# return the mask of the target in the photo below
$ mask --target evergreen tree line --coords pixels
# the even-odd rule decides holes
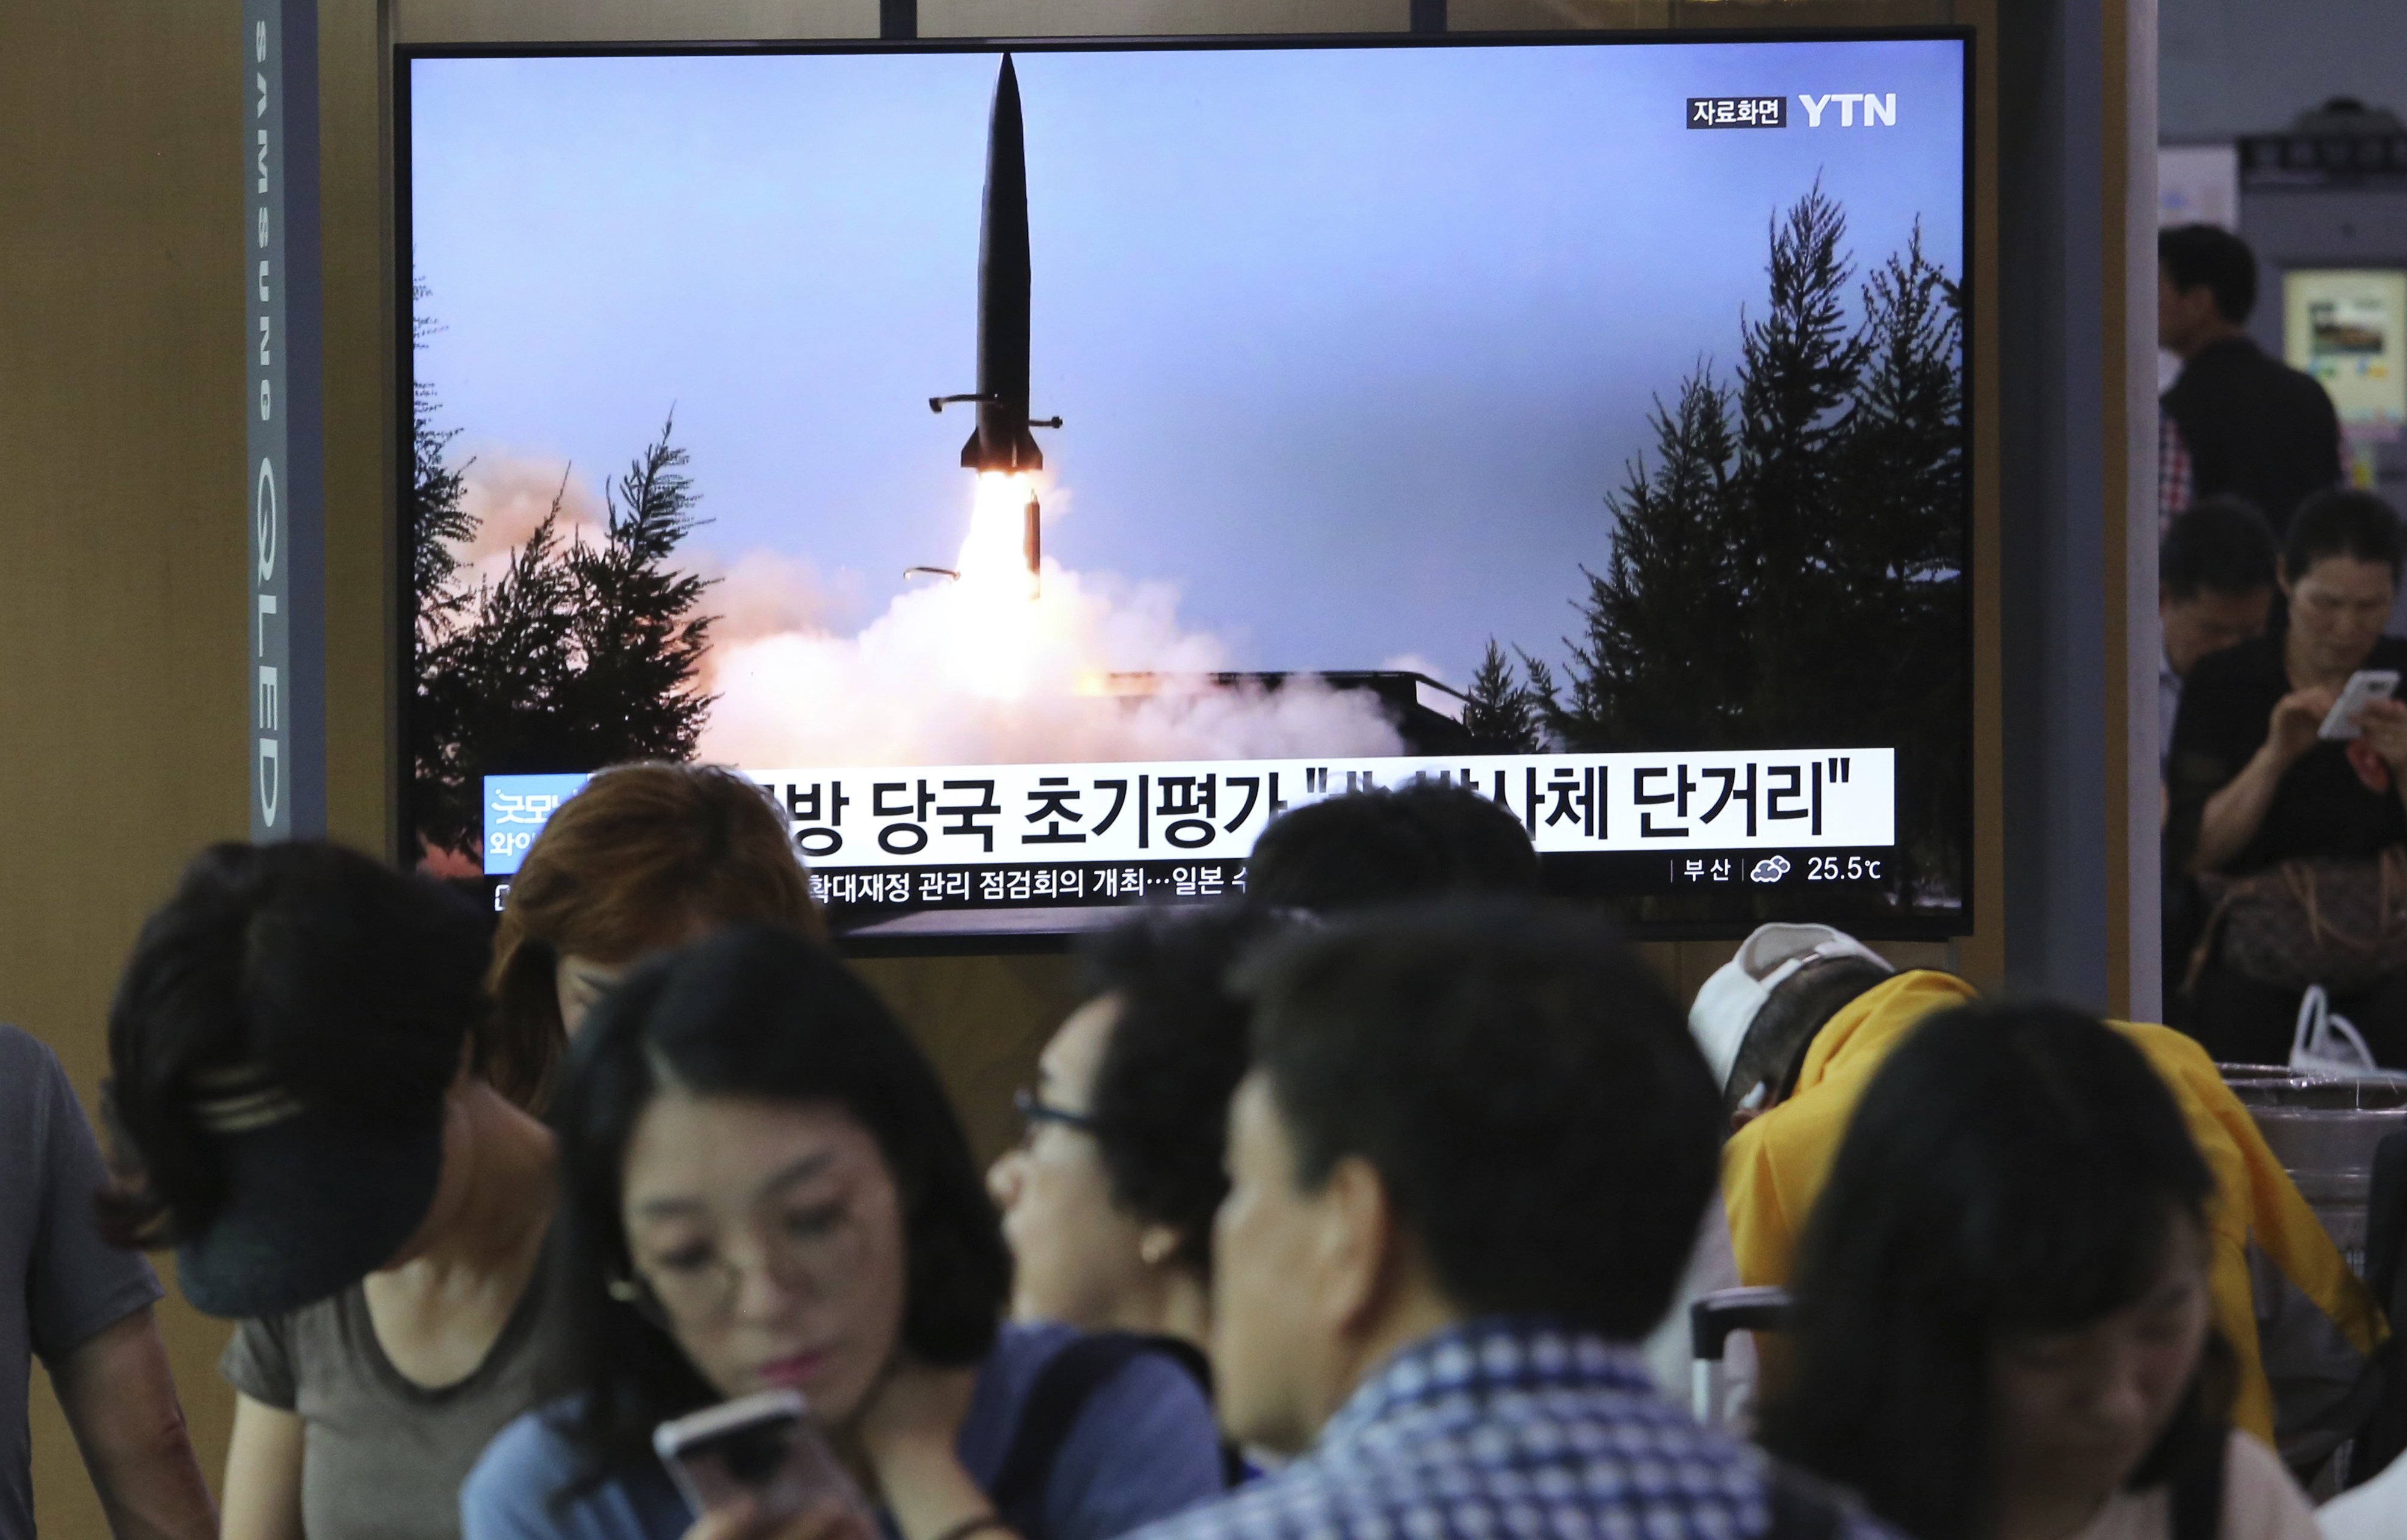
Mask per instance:
[[[412,475],[406,509],[414,615],[414,690],[407,707],[416,828],[421,848],[472,853],[481,837],[482,776],[598,767],[628,760],[691,758],[713,699],[696,682],[714,618],[699,612],[709,581],[670,564],[684,538],[701,524],[686,450],[673,444],[674,412],[614,486],[605,488],[605,522],[598,539],[568,539],[561,530],[566,475],[546,515],[497,576],[467,584],[458,554],[480,527],[464,503],[466,463],[453,466],[448,453],[460,430],[439,427],[434,389],[421,378],[413,385]],[[421,349],[435,326],[423,316],[424,284],[419,283],[413,343]]]
[[[1518,647],[1519,667],[1492,638],[1473,684],[1466,724],[1488,747],[1505,751],[1895,747],[1901,838],[1921,880],[1958,884],[1968,813],[1969,653],[1966,628],[1961,293],[1924,253],[1919,230],[1857,286],[1842,207],[1816,186],[1772,226],[1768,306],[1760,321],[1743,320],[1734,383],[1702,364],[1653,415],[1654,458],[1632,462],[1620,487],[1606,494],[1613,550],[1602,571],[1589,569],[1561,677]]]

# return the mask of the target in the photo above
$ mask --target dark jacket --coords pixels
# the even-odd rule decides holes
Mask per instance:
[[[2167,861],[2178,871],[2194,852],[2206,803],[2243,770],[2267,738],[2272,709],[2290,690],[2281,635],[2250,639],[2199,659],[2184,685],[2168,765]],[[2349,763],[2343,742],[2320,741],[2286,770],[2254,836],[2219,870],[2239,876],[2300,858],[2371,858],[2389,845],[2407,843],[2407,813],[2397,791],[2369,790]],[[2384,635],[2358,667],[2407,671],[2407,639]]]
[[[2297,506],[2311,493],[2338,485],[2342,477],[2338,421],[2329,396],[2314,378],[2275,360],[2243,335],[2212,343],[2186,362],[2178,379],[2161,399],[2164,411],[2178,427],[2191,462],[2193,499],[2231,493],[2250,501],[2282,533]]]

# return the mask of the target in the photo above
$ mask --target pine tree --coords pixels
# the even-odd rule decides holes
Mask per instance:
[[[1535,753],[1545,748],[1541,700],[1521,684],[1500,645],[1491,637],[1472,680],[1463,722],[1480,751],[1497,753]]]
[[[1614,549],[1604,574],[1587,570],[1589,594],[1578,606],[1585,634],[1568,644],[1574,657],[1568,701],[1558,708],[1558,731],[1569,747],[1590,749],[1717,746],[1730,741],[1735,710],[1745,694],[1748,662],[1739,620],[1743,549],[1735,538],[1730,469],[1734,454],[1729,396],[1702,367],[1684,384],[1676,409],[1655,406],[1656,463],[1650,470],[1643,459],[1627,466],[1624,487],[1605,499],[1614,518]]]
[[[695,688],[713,618],[697,613],[709,581],[669,566],[684,538],[699,526],[686,450],[672,444],[674,416],[605,497],[606,526],[596,541],[568,541],[562,535],[566,474],[545,517],[498,577],[469,591],[460,586],[456,544],[474,535],[476,523],[461,507],[462,477],[443,461],[451,434],[430,426],[433,394],[416,392],[413,563],[418,671],[411,718],[417,832],[424,848],[470,853],[481,838],[481,777],[593,768],[631,760],[691,757],[713,698]]]
[[[413,380],[411,402],[411,474],[401,511],[407,552],[412,616],[413,686],[406,727],[413,770],[415,814],[421,840],[442,848],[460,850],[476,820],[467,791],[450,763],[460,740],[459,694],[444,682],[473,597],[461,586],[458,549],[475,537],[478,522],[464,506],[466,463],[454,467],[448,463],[449,447],[461,430],[437,426],[440,403],[433,385],[421,377]],[[424,310],[430,287],[420,278],[413,280],[412,350],[421,353],[440,326]]]
[[[673,412],[656,440],[634,460],[614,491],[605,491],[606,530],[600,545],[572,548],[565,561],[577,591],[572,635],[579,665],[564,691],[563,712],[594,736],[591,758],[599,763],[641,759],[682,759],[691,755],[713,698],[694,689],[713,619],[696,613],[709,581],[665,565],[684,538],[704,521],[692,512],[699,499],[684,471],[689,452],[673,445]]]
[[[455,623],[468,598],[456,582],[460,563],[454,549],[474,538],[477,521],[464,507],[465,472],[472,461],[453,468],[447,461],[448,449],[461,430],[436,426],[439,401],[432,383],[419,378],[413,381],[411,427],[412,472],[403,514],[409,539],[411,589],[416,622],[416,644],[421,666],[427,650]],[[422,279],[413,281],[412,349],[420,352],[441,326],[423,312],[423,303],[431,291]]]
[[[1543,660],[1517,647],[1514,649],[1522,664],[1526,682],[1523,688],[1539,727],[1539,749],[1557,748],[1566,741],[1567,717],[1551,667]]]
[[[1892,255],[1864,286],[1861,335],[1865,365],[1839,456],[1839,480],[1847,517],[1831,521],[1830,562],[1859,583],[1881,583],[1898,591],[1916,590],[1962,569],[1961,295],[1924,253],[1918,226],[1903,253]]]
[[[1832,519],[1828,563],[1858,598],[1850,619],[1858,630],[1846,666],[1855,686],[1857,740],[1899,746],[1900,835],[1952,867],[1969,814],[1965,799],[1969,742],[1963,533],[1962,326],[1960,292],[1925,256],[1917,228],[1905,251],[1890,257],[1864,286],[1862,329],[1867,362],[1839,460],[1844,494]],[[1844,643],[1834,638],[1824,649],[1833,655]]]
[[[1845,215],[1817,182],[1771,232],[1768,311],[1763,321],[1743,324],[1739,376],[1734,546],[1740,557],[1751,654],[1746,707],[1751,728],[1775,740],[1820,741],[1828,718],[1830,649],[1816,644],[1855,601],[1822,558],[1842,469],[1837,449],[1848,434],[1851,399],[1865,355],[1865,342],[1846,326],[1845,303],[1853,268],[1840,247],[1845,234]]]
[[[1724,390],[1704,367],[1684,383],[1676,409],[1656,408],[1653,465],[1636,461],[1607,502],[1615,520],[1612,557],[1602,574],[1583,568],[1589,584],[1564,690],[1524,651],[1533,711],[1566,747],[1593,749],[1883,746],[1898,749],[1899,839],[1910,851],[1892,891],[1902,900],[1916,883],[1959,890],[1967,751],[1961,294],[1913,237],[1861,283],[1850,326],[1844,213],[1816,186],[1773,224],[1765,317],[1742,323],[1737,389]]]
[[[428,847],[469,853],[481,834],[481,777],[559,768],[569,745],[559,704],[574,666],[571,633],[573,590],[558,553],[562,494],[556,494],[550,510],[523,545],[514,550],[503,574],[466,595],[462,620],[430,652],[420,675],[415,721],[430,749],[420,759],[415,811],[420,837]]]

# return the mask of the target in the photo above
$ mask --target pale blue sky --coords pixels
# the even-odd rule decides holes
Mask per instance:
[[[1845,207],[1859,265],[1901,245],[1918,215],[1932,256],[1960,269],[1961,47],[1952,41],[1021,53],[1034,281],[1033,409],[1068,424],[1040,437],[1072,500],[1047,549],[1071,568],[1177,582],[1187,620],[1230,637],[1246,667],[1341,669],[1417,652],[1463,680],[1489,633],[1554,657],[1583,579],[1611,550],[1604,494],[1645,441],[1645,413],[1701,357],[1734,361],[1742,306],[1761,313],[1767,222],[1820,178]],[[712,525],[698,538],[728,557],[762,546],[857,575],[874,614],[909,563],[951,560],[970,506],[961,414],[930,415],[926,397],[974,389],[976,259],[993,53],[417,60],[410,79],[414,260],[444,329],[420,359],[463,448],[568,457],[588,474],[623,466],[673,403]],[[1687,96],[1786,94],[1792,125],[1781,131],[1688,131]],[[1896,127],[1808,129],[1798,93],[1896,92]]]

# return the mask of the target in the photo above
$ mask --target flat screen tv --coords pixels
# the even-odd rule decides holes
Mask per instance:
[[[1645,934],[1734,933],[1768,918],[1816,918],[1894,937],[1969,930],[1968,36],[1945,30],[1823,37],[1601,34],[405,52],[400,77],[400,227],[410,270],[406,596],[410,819],[422,864],[502,892],[549,811],[603,765],[643,758],[721,762],[752,776],[785,818],[838,931],[861,939],[1065,933],[1132,904],[1242,892],[1253,842],[1288,807],[1424,777],[1469,787],[1524,824],[1557,891],[1590,898]]]

